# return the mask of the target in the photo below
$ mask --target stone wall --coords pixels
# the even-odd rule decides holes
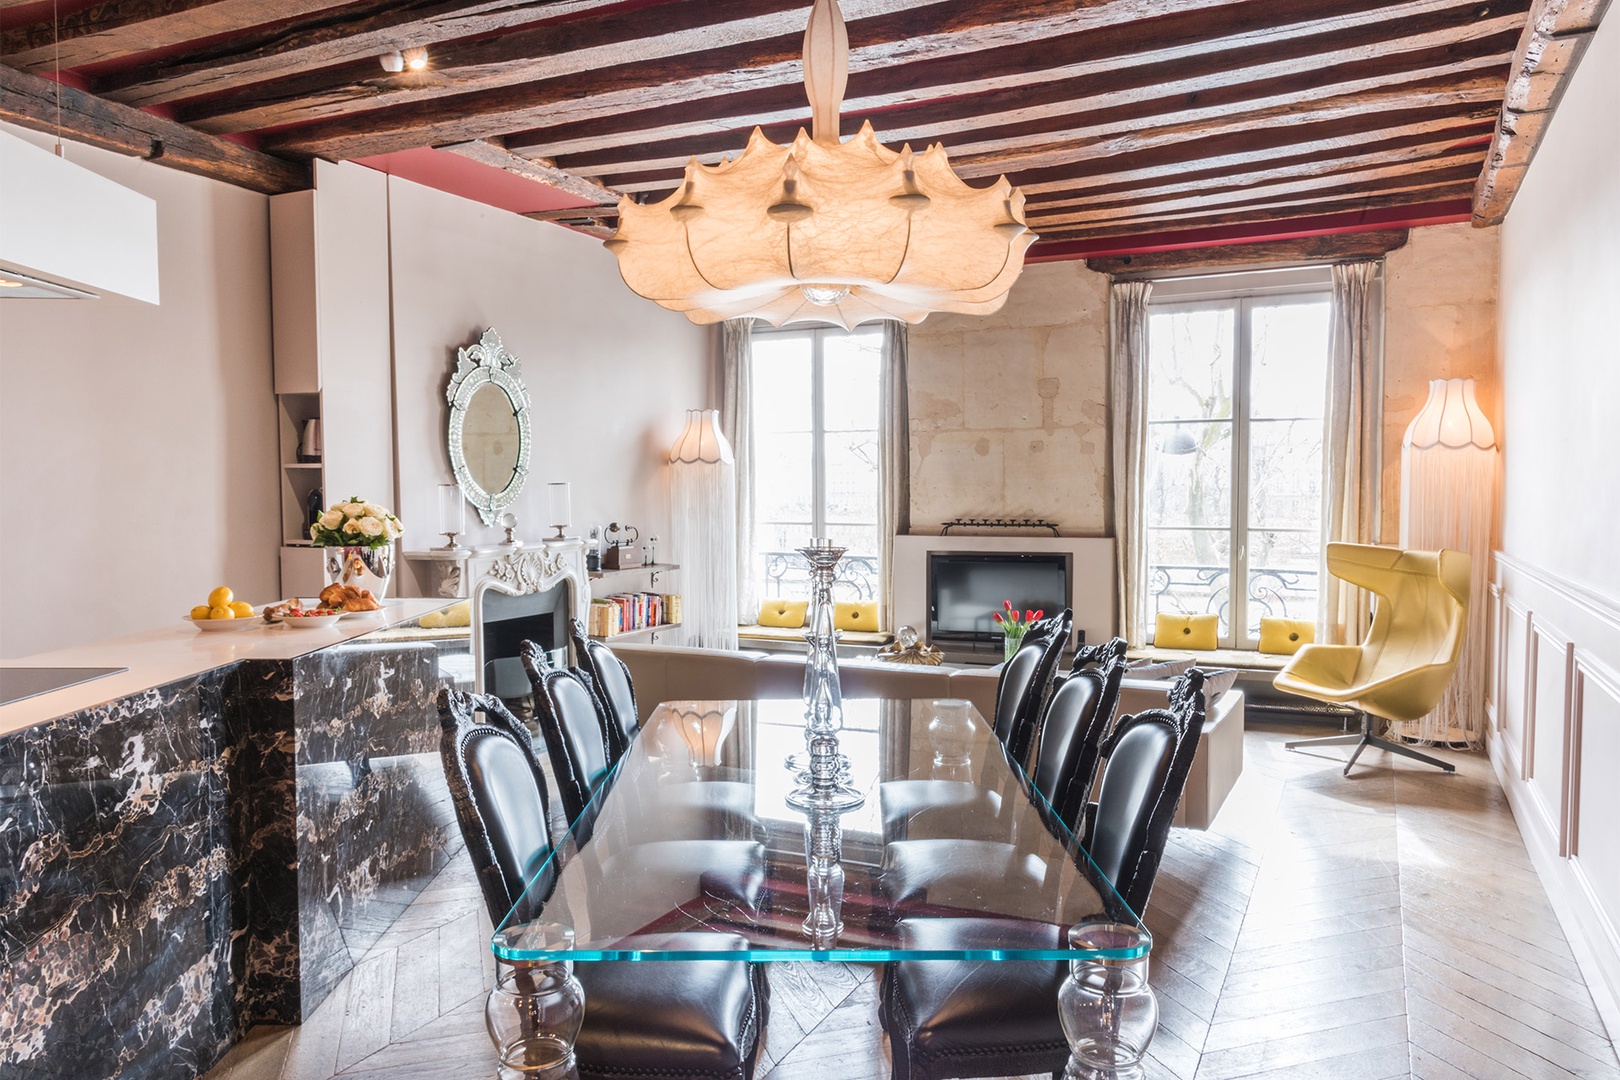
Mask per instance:
[[[1109,500],[1107,278],[1076,262],[1036,264],[1027,268],[1000,312],[988,318],[936,315],[910,330],[911,483],[913,532],[935,532],[939,523],[960,516],[1040,516],[1056,521],[1066,535],[1114,535]],[[1432,378],[1475,376],[1481,405],[1495,423],[1500,411],[1496,346],[1497,231],[1458,224],[1412,230],[1408,244],[1387,257],[1385,276],[1385,410],[1382,467],[1382,541],[1393,544],[1399,537],[1400,443],[1405,429],[1424,402]]]
[[[1056,262],[1027,267],[1000,313],[987,317],[935,315],[910,331],[909,359],[912,531],[933,533],[941,522],[960,516],[1035,516],[1057,521],[1066,535],[1106,535],[1112,532],[1107,509],[1107,279],[1077,262]]]

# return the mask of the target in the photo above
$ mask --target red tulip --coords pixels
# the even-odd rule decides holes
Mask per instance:
[[[1044,613],[1043,609],[1037,609],[1030,618],[1032,621],[1036,619],[1040,619]]]
[[[1025,622],[1032,622],[1036,617],[1036,613],[1032,610],[1026,610],[1025,617]]]
[[[1010,612],[1014,611],[1013,605],[1011,604],[1010,600],[1004,600],[1004,609]]]
[[[1000,625],[1003,621],[1000,613],[993,613],[993,619]]]

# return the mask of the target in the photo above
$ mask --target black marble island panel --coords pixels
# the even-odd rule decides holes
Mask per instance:
[[[466,639],[425,640],[387,629],[287,660],[247,660],[0,737],[0,1072],[7,1080],[190,1077],[208,1069],[253,1022],[295,1022],[321,999],[444,861],[456,831],[437,758],[436,689],[471,675]]]

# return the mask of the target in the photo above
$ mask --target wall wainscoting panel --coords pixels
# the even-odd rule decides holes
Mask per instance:
[[[1611,780],[1620,764],[1620,602],[1498,551],[1492,593],[1495,634],[1491,680],[1497,713],[1490,750],[1493,764],[1513,808],[1527,846],[1610,1032],[1620,1033],[1620,861],[1620,787]]]

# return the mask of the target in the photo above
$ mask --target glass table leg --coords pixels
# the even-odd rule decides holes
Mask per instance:
[[[1069,929],[1070,948],[1094,954],[1095,958],[1070,961],[1070,975],[1059,988],[1059,1016],[1072,1054],[1064,1073],[1066,1080],[1138,1080],[1145,1075],[1141,1062],[1156,1031],[1159,1011],[1156,998],[1148,982],[1148,954],[1152,940],[1145,930],[1125,924],[1089,921]],[[1136,958],[1112,959],[1097,953],[1124,955],[1140,951]]]
[[[571,961],[514,962],[497,959],[497,982],[486,1003],[486,1027],[499,1055],[501,1080],[579,1080],[574,1050],[584,1017],[584,992],[573,973]]]

